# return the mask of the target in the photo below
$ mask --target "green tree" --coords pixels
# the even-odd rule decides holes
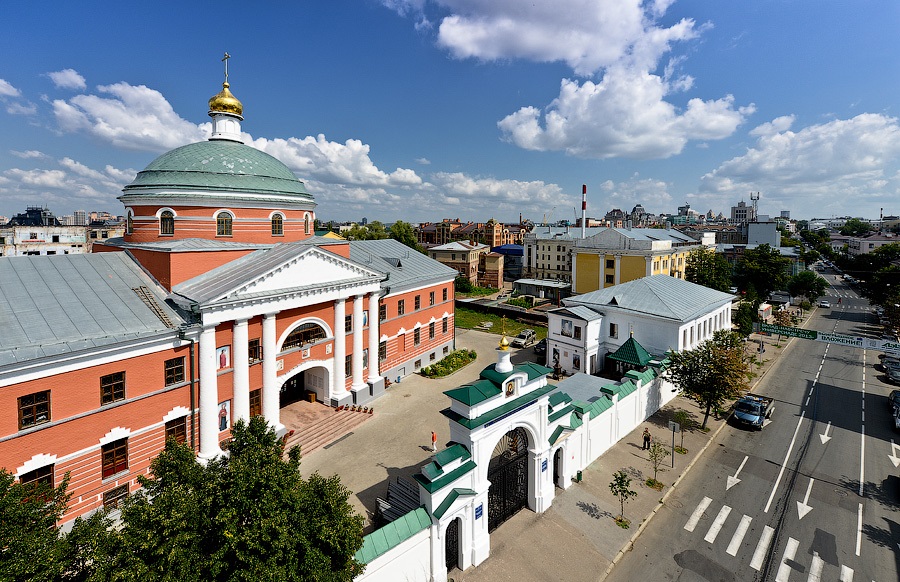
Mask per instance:
[[[840,230],[840,234],[847,236],[861,236],[873,230],[871,224],[858,218],[850,218]]]
[[[737,326],[737,332],[744,337],[749,336],[753,331],[753,323],[758,319],[757,310],[758,306],[751,302],[747,301],[743,301],[739,305],[733,316],[732,320],[733,324]]]
[[[719,330],[714,333],[712,338],[703,342],[694,349],[673,353],[670,357],[669,373],[672,382],[682,390],[688,397],[692,398],[705,408],[705,415],[701,427],[706,428],[710,412],[713,408],[720,409],[726,400],[734,398],[748,389],[749,366],[744,355],[744,343],[740,335],[729,330]]]
[[[304,481],[299,474],[300,449],[294,447],[285,462],[281,442],[261,417],[255,417],[247,424],[239,420],[234,427],[227,455],[200,465],[188,447],[170,441],[151,465],[151,477],[138,477],[144,489],[127,499],[122,515],[123,527],[117,535],[119,549],[102,578],[110,580],[226,580],[231,581],[274,580],[322,580],[328,582],[349,581],[362,572],[362,566],[352,557],[362,544],[362,516],[356,515],[348,501],[349,493],[336,476],[327,479],[316,474]]]
[[[413,227],[410,223],[398,220],[389,227],[388,231],[389,237],[400,242],[412,249],[422,252],[422,250],[417,242]]]
[[[468,278],[462,275],[458,275],[454,280],[455,290],[456,293],[470,293],[474,291],[475,287]]]
[[[732,286],[732,269],[727,260],[713,249],[700,248],[689,253],[685,265],[685,278],[689,281],[710,288],[725,292]]]
[[[828,282],[823,278],[810,271],[802,271],[788,280],[787,285],[787,289],[792,296],[803,296],[812,301],[814,301],[823,295],[829,286]]]
[[[763,244],[753,249],[745,249],[742,257],[736,266],[734,278],[740,290],[754,293],[759,298],[765,300],[772,291],[785,288],[788,279],[787,270],[791,260],[782,256],[778,250],[767,244]]]
[[[619,499],[621,508],[620,515],[620,519],[624,521],[624,506],[628,500],[637,496],[637,492],[630,489],[631,481],[624,469],[618,471],[613,474],[613,479],[609,486],[611,493]]]
[[[648,454],[648,459],[650,462],[653,469],[653,480],[654,484],[658,482],[657,479],[658,472],[666,458],[670,455],[670,451],[663,445],[655,440],[650,447]]]

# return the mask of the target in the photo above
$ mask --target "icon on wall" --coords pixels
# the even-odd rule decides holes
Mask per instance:
[[[562,319],[561,324],[561,335],[568,337],[573,337],[573,320]]]
[[[230,428],[231,422],[230,399],[219,404],[218,420],[219,424],[219,430],[220,432],[228,430]]]
[[[217,370],[220,370],[230,368],[231,366],[230,346],[223,346],[216,349]]]

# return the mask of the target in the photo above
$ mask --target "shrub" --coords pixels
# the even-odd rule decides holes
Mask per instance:
[[[467,365],[476,359],[477,355],[474,350],[461,349],[450,353],[443,359],[435,363],[422,368],[421,373],[424,377],[436,378],[443,377],[448,375]]]

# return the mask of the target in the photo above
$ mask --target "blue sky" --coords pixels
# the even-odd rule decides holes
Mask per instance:
[[[588,215],[600,216],[614,207],[630,210],[638,202],[652,213],[672,211],[687,201],[696,211],[724,211],[759,190],[761,214],[789,210],[794,218],[900,214],[900,34],[900,3],[891,0],[711,2],[707,0],[331,0],[238,2],[6,2],[0,31],[0,214],[10,216],[33,204],[47,205],[59,216],[77,209],[123,212],[116,197],[134,175],[162,152],[208,136],[207,99],[221,89],[223,52],[228,51],[231,90],[244,104],[244,141],[280,158],[307,184],[322,219],[420,222],[450,217],[466,220],[574,219],[583,183],[588,185]]]

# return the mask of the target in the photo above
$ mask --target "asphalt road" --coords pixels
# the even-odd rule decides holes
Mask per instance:
[[[894,442],[900,440],[894,432],[886,397],[892,388],[872,365],[878,361],[876,352],[795,338],[789,342],[775,367],[757,387],[756,391],[776,398],[773,420],[760,432],[726,426],[711,449],[690,472],[625,557],[606,579],[611,582],[646,581],[712,582],[747,581],[900,581],[900,481]],[[866,301],[829,272],[831,309],[818,309],[808,323],[809,329],[855,335],[877,335],[876,319]]]

